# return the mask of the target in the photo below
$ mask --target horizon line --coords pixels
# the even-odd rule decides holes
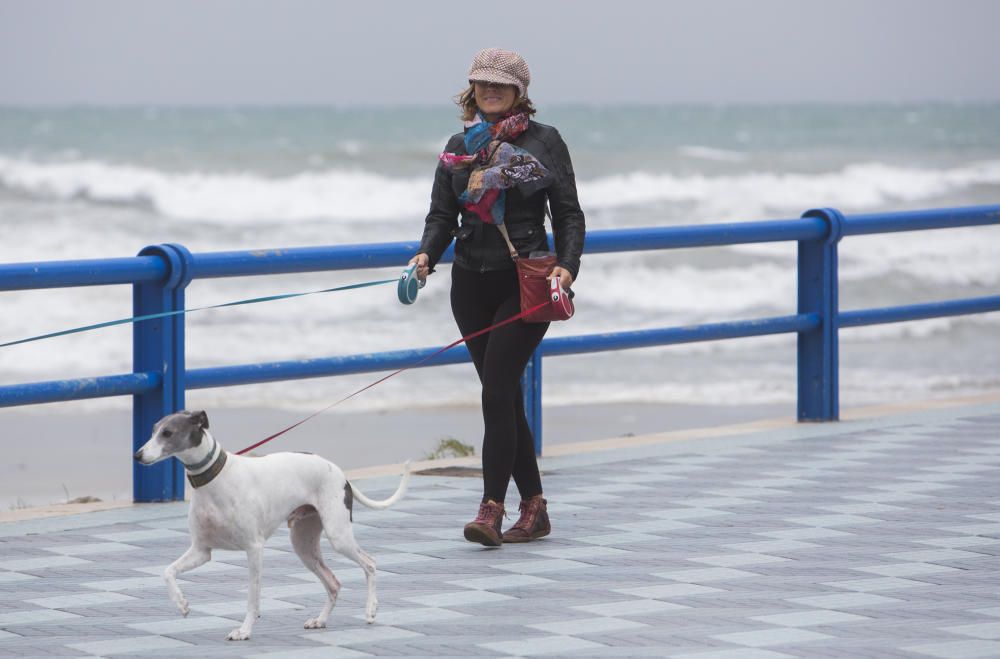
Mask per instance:
[[[132,101],[110,102],[79,101],[39,102],[16,102],[0,101],[0,110],[104,109],[259,109],[263,110],[286,109],[360,110],[369,109],[419,109],[436,110],[455,107],[455,103],[443,102],[348,102],[291,102],[275,103],[251,101],[239,102],[150,102]],[[967,107],[1000,105],[1000,99],[938,99],[916,100],[842,100],[828,101],[806,100],[762,101],[621,101],[605,102],[583,101],[561,101],[546,103],[543,107],[601,109],[634,108],[683,108],[687,107],[742,108],[793,107],[902,107],[927,106]]]

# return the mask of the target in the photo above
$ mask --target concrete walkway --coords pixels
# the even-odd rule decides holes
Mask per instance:
[[[388,656],[650,656],[694,659],[811,657],[1000,657],[1000,403],[919,411],[832,424],[787,425],[763,431],[632,438],[624,448],[552,456],[542,462],[555,533],[544,541],[489,550],[462,541],[461,526],[475,514],[480,488],[479,478],[415,476],[408,498],[389,511],[355,510],[355,531],[361,545],[378,560],[380,611],[374,626],[363,622],[364,589],[361,569],[338,558],[329,562],[344,586],[326,630],[303,630],[302,623],[317,613],[325,598],[322,587],[293,554],[284,528],[273,538],[265,555],[263,614],[249,642],[227,642],[224,635],[242,619],[246,593],[245,558],[234,552],[215,552],[214,561],[182,578],[193,613],[183,619],[169,602],[160,574],[187,547],[186,503],[145,505],[0,524],[0,656],[341,657]],[[397,485],[395,475],[357,481],[369,496],[383,497]]]

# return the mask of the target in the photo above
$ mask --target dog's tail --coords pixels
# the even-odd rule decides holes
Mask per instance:
[[[395,493],[385,500],[379,501],[372,500],[366,496],[352,483],[350,486],[355,498],[366,507],[374,509],[385,509],[397,503],[403,496],[407,489],[410,478],[410,463],[408,460],[404,465],[402,479]]]

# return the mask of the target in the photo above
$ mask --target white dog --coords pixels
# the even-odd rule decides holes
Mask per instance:
[[[306,567],[316,575],[325,587],[329,598],[319,615],[305,622],[305,628],[323,628],[339,594],[340,584],[323,560],[319,538],[323,532],[336,551],[359,564],[365,572],[367,585],[366,621],[372,624],[377,610],[375,561],[356,544],[352,529],[352,505],[355,498],[368,508],[384,509],[396,503],[405,493],[410,476],[408,462],[396,493],[384,501],[373,501],[349,483],[340,468],[317,455],[285,452],[259,457],[245,457],[225,452],[208,431],[208,419],[205,411],[183,411],[163,417],[153,428],[152,437],[133,457],[142,464],[150,465],[174,455],[183,463],[193,489],[189,512],[190,548],[165,570],[164,574],[170,596],[185,617],[190,608],[176,581],[176,576],[210,561],[212,548],[246,551],[249,565],[249,588],[247,614],[241,626],[228,633],[228,640],[247,640],[260,613],[262,553],[265,542],[282,522],[287,520],[292,546]]]

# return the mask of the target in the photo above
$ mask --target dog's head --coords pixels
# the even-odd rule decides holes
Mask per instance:
[[[134,455],[135,460],[146,465],[150,465],[172,456],[201,445],[209,425],[206,411],[191,411],[183,410],[164,417],[154,425],[151,437]]]

